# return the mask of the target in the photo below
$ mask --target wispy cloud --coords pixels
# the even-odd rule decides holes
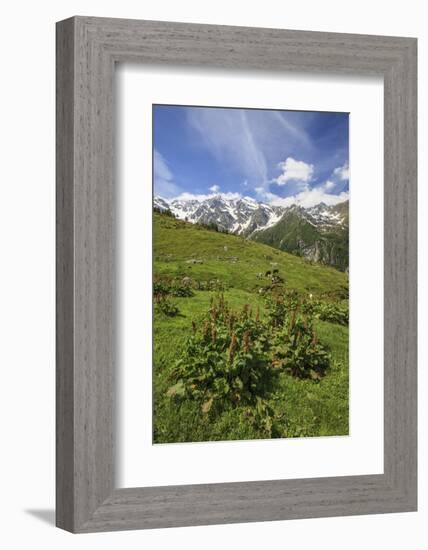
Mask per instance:
[[[250,161],[256,164],[256,172],[259,176],[262,181],[267,181],[267,169],[266,160],[263,153],[260,148],[256,144],[255,137],[251,130],[247,115],[245,111],[241,110],[240,112],[241,116],[242,127],[244,134],[246,145],[246,162]]]
[[[280,111],[269,111],[272,117],[291,137],[302,145],[308,148],[312,148],[312,144],[310,139],[308,135],[304,129],[292,123],[289,119],[286,112]]]
[[[335,201],[345,200],[349,187],[348,146],[348,128],[347,115],[326,113],[249,109],[159,106],[155,112],[155,138],[154,169],[155,191],[167,198],[184,196],[198,200],[220,194],[226,197],[246,195],[264,202],[282,201],[287,203],[310,202],[321,200],[329,204]],[[174,164],[169,163],[169,159],[174,159]]]
[[[160,152],[155,149],[153,156],[153,166],[154,188],[155,195],[159,195],[165,198],[168,198],[177,195],[181,191],[178,185],[174,181],[173,175],[168,166],[166,161]]]
[[[258,180],[264,182],[267,178],[267,168],[265,156],[256,140],[255,134],[249,121],[245,110],[201,108],[188,108],[187,113],[188,121],[191,127],[196,130],[203,143],[211,154],[215,156],[218,161],[233,166],[250,181]]]
[[[311,141],[305,130],[289,121],[285,113],[274,111],[265,111],[237,109],[188,108],[187,113],[187,119],[190,126],[198,135],[201,142],[217,161],[227,166],[234,167],[237,172],[245,177],[245,187],[249,189],[257,187],[263,187],[265,192],[269,192],[269,170],[267,157],[283,143],[288,146],[297,144],[304,148],[311,148]],[[277,180],[278,185],[283,185],[289,181],[307,183],[311,178],[313,171],[313,165],[297,161],[290,157],[279,166],[284,170]]]

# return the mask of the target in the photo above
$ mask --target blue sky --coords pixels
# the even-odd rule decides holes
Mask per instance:
[[[154,182],[154,193],[165,198],[203,198],[215,194],[222,194],[229,197],[249,196],[262,202],[287,205],[295,203],[311,206],[322,201],[328,204],[334,204],[347,199],[349,190],[349,117],[347,113],[335,113],[154,105],[153,110]]]

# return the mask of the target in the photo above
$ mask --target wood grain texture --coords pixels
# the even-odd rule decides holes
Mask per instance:
[[[74,524],[74,440],[73,434],[74,412],[74,351],[73,346],[74,324],[73,304],[74,288],[73,272],[74,260],[74,248],[73,237],[74,215],[73,207],[74,199],[74,138],[74,23],[70,22],[66,24],[59,24],[56,39],[56,59],[57,63],[56,82],[57,105],[56,112],[56,287],[56,464],[56,521],[58,526],[72,531]]]
[[[416,100],[416,39],[405,38],[127,20],[76,17],[57,24],[57,525],[72,532],[84,532],[288,519],[295,518],[410,511],[416,510],[417,489],[416,408]],[[383,475],[145,488],[115,489],[114,485],[115,249],[115,214],[113,104],[114,63],[129,62],[251,71],[335,72],[341,74],[382,74],[385,91],[385,218],[384,331],[385,336],[384,433],[385,464]]]

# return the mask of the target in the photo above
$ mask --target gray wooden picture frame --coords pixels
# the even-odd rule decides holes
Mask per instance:
[[[416,298],[417,242],[416,238],[417,116],[417,41],[413,38],[360,35],[82,17],[74,17],[57,23],[57,373],[56,526],[74,532],[83,532],[277,520],[315,517],[413,511],[417,509],[417,459]],[[115,451],[115,345],[115,221],[114,150],[114,69],[117,62],[212,67],[252,71],[334,72],[341,74],[382,75],[384,84],[384,474],[341,477],[118,489],[114,485]]]

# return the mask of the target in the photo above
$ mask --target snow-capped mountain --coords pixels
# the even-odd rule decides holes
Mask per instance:
[[[349,214],[348,215],[349,201],[345,201],[332,206],[328,206],[322,202],[315,206],[305,209],[304,216],[309,222],[321,229],[326,231],[330,229],[336,229],[342,227],[344,228],[348,226]]]
[[[328,206],[322,203],[307,209],[297,206],[292,206],[286,209],[277,223],[269,228],[262,228],[251,235],[252,239],[282,250],[304,257],[311,261],[318,262],[331,265],[343,271],[347,271],[349,263],[348,214],[349,200],[333,206]]]
[[[181,200],[177,199],[167,200],[160,197],[155,197],[153,205],[161,210],[170,210],[176,217],[193,223],[210,224],[215,223],[222,230],[241,235],[248,236],[256,230],[262,227],[268,227],[278,221],[281,216],[283,208],[264,204],[247,197],[235,199],[227,199],[218,194],[203,200]]]
[[[215,225],[218,229],[239,235],[306,258],[312,261],[328,264],[344,271],[348,269],[348,214],[349,200],[329,207],[324,202],[308,208],[295,204],[287,207],[264,204],[248,197],[233,199],[226,198],[221,195],[213,195],[203,200],[189,199],[165,199],[156,195],[154,199],[154,208],[163,211],[170,211],[176,218],[190,222],[208,225]]]
[[[250,238],[256,232],[275,226],[282,218],[284,214],[293,212],[306,221],[320,230],[326,230],[347,223],[347,210],[341,209],[337,206],[328,206],[322,203],[310,208],[305,208],[295,205],[287,207],[264,204],[248,197],[229,199],[219,195],[214,195],[203,200],[189,199],[165,199],[159,196],[154,197],[154,207],[162,211],[169,210],[176,217],[193,223],[210,224],[216,224],[219,229]]]

